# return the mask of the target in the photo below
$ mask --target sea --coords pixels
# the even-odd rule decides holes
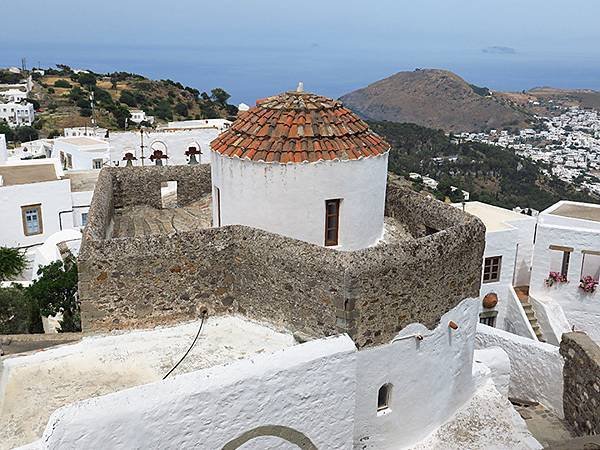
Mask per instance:
[[[564,88],[584,88],[600,90],[600,60],[583,52],[552,51],[544,54],[500,48],[484,49],[478,48],[411,50],[404,45],[400,51],[391,46],[387,48],[374,48],[369,46],[337,47],[317,43],[306,45],[278,45],[277,41],[262,45],[221,45],[217,42],[185,46],[152,46],[104,44],[79,46],[75,43],[63,44],[40,43],[34,44],[0,46],[0,66],[20,66],[23,57],[28,67],[48,67],[60,63],[76,68],[87,68],[100,73],[119,71],[138,73],[153,79],[170,79],[206,92],[216,87],[221,87],[231,94],[230,102],[235,104],[243,102],[252,106],[257,99],[295,88],[301,80],[306,90],[335,98],[398,72],[420,68],[439,68],[451,70],[471,83],[495,90],[519,91],[541,86]]]

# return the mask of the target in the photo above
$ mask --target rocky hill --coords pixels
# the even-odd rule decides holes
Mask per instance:
[[[411,72],[402,72],[340,97],[344,104],[365,118],[371,120],[414,123],[431,128],[444,130],[448,132],[477,131],[488,129],[514,127],[522,127],[534,121],[533,115],[525,108],[511,101],[508,97],[496,95],[488,89],[472,85],[454,73],[445,70],[431,69],[418,69]]]
[[[94,114],[99,126],[109,129],[124,129],[126,125],[129,129],[137,125],[128,120],[131,110],[139,109],[156,118],[155,126],[173,120],[233,117],[237,112],[237,108],[227,103],[230,94],[220,88],[216,88],[207,93],[171,80],[151,80],[141,75],[123,72],[101,74],[88,71],[74,71],[66,65],[58,65],[56,69],[46,69],[44,75],[33,72],[33,89],[29,96],[30,101],[34,101],[37,112],[34,127],[39,130],[39,136],[44,137],[61,134],[64,127],[91,126],[92,108],[89,95],[94,94]]]

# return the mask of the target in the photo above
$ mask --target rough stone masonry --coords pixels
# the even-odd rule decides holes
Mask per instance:
[[[565,361],[563,372],[564,389],[563,394],[564,415],[566,420],[578,436],[600,434],[600,347],[585,333],[577,332],[563,334],[560,346],[560,354],[564,357]]]
[[[409,323],[419,322],[431,327],[436,326],[442,315],[466,298],[478,296],[485,231],[483,224],[475,217],[392,182],[387,183],[386,215],[406,229],[409,235],[406,239],[384,241],[373,247],[353,252],[341,252],[240,225],[130,237],[111,237],[115,209],[142,204],[160,208],[160,184],[165,181],[177,181],[179,206],[195,201],[211,191],[210,166],[102,168],[94,195],[79,257],[80,291],[83,327],[85,331],[148,327],[196,318],[204,308],[211,314],[240,314],[314,337],[320,337],[347,332],[360,347],[386,343]]]

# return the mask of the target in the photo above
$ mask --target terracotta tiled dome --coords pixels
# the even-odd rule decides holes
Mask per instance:
[[[346,160],[379,155],[389,151],[390,145],[369,129],[368,125],[339,102],[325,97],[303,92],[287,92],[282,94],[257,101],[257,105],[247,111],[241,113],[231,127],[211,143],[212,150],[226,156],[244,158],[256,161],[287,163],[315,162],[321,160]]]

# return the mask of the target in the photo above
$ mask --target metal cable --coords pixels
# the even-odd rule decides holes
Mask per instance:
[[[192,343],[184,355],[162,379],[163,380],[167,378],[179,365],[187,356],[194,346],[198,339],[204,323],[205,319],[206,318],[208,314],[206,310],[202,312],[202,316],[200,325],[197,333]]]

